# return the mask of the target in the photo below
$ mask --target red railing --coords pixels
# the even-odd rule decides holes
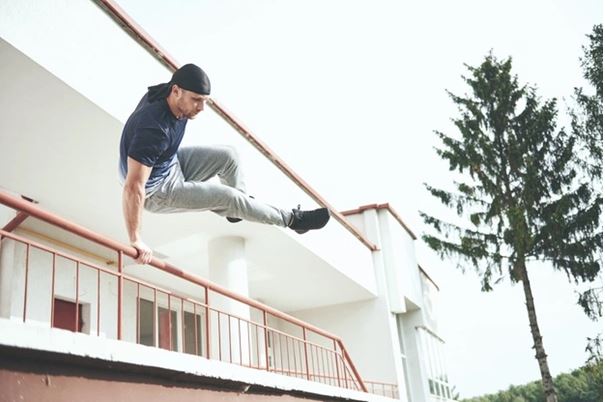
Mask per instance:
[[[103,246],[116,253],[117,267],[107,267],[55,249],[5,230],[0,230],[1,238],[15,241],[15,266],[22,262],[23,290],[22,321],[39,321],[52,326],[55,321],[55,300],[65,300],[75,304],[74,328],[80,328],[79,322],[84,318],[83,331],[92,334],[164,348],[328,384],[368,392],[340,338],[263,304],[234,293],[204,279],[185,272],[153,257],[150,265],[173,276],[171,289],[161,287],[124,272],[124,256],[136,257],[136,250],[100,235],[48,212],[31,203],[0,191],[0,203]]]

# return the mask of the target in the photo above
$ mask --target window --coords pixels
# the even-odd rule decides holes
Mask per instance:
[[[81,332],[84,325],[83,313],[82,308],[82,304],[78,304],[71,302],[55,298],[53,302],[54,313],[52,327],[64,329],[75,332]]]
[[[156,342],[155,337],[157,332],[157,343],[160,347],[168,350],[179,351],[182,343],[182,351],[186,353],[201,355],[203,354],[202,343],[202,316],[188,311],[181,312],[174,309],[169,310],[161,306],[157,306],[156,314],[154,314],[154,302],[141,298],[139,300],[139,343],[148,346],[155,346]],[[157,323],[154,329],[154,324],[157,320]]]
[[[195,314],[188,312],[184,312],[184,319],[183,338],[184,351],[185,353],[201,355],[202,351],[202,344],[201,317],[199,314]]]
[[[444,350],[443,351],[444,341],[437,336],[425,327],[417,327],[418,333],[420,340],[423,356],[427,372],[429,391],[431,395],[435,400],[446,401],[451,399],[451,392],[445,367]]]
[[[170,309],[170,315],[168,309],[158,307],[158,330],[159,347],[165,349],[174,351],[178,351],[177,326],[177,316],[176,311]]]

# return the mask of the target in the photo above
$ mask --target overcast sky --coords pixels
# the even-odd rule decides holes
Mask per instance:
[[[450,120],[456,112],[445,90],[461,94],[467,91],[460,77],[465,71],[463,64],[477,65],[491,49],[497,58],[513,57],[513,69],[521,82],[535,85],[543,98],[558,97],[562,124],[567,124],[563,98],[570,98],[574,86],[583,85],[579,61],[582,46],[593,25],[602,22],[602,3],[596,0],[516,0],[498,1],[476,0],[437,1],[269,0],[182,0],[178,1],[118,0],[119,4],[180,63],[194,62],[206,70],[212,81],[213,95],[237,116],[333,205],[342,210],[370,203],[390,202],[418,236],[424,231],[417,210],[431,211],[437,205],[423,189],[422,182],[438,185],[448,184],[448,170],[431,149],[436,143],[433,131],[454,132]],[[479,281],[470,271],[465,276],[455,269],[455,262],[439,260],[418,241],[417,248],[419,262],[435,277],[441,288],[441,333],[447,342],[450,381],[465,398],[539,379],[539,369],[535,360],[521,286],[504,283],[488,294],[479,293]],[[584,338],[594,335],[601,326],[589,321],[575,304],[576,295],[564,276],[547,266],[533,265],[531,271],[539,322],[553,375],[581,366],[586,359]]]

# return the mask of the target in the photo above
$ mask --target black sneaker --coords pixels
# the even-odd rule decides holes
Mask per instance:
[[[287,226],[299,234],[303,234],[310,230],[323,228],[328,222],[330,218],[330,214],[328,208],[323,208],[307,211],[301,211],[299,205],[298,208],[292,210],[293,215],[291,223]]]
[[[227,221],[231,223],[237,223],[242,221],[242,219],[241,218],[231,217],[226,217]],[[250,198],[254,199],[256,197],[249,195]]]

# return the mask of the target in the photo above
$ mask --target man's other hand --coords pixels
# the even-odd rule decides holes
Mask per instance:
[[[131,246],[135,248],[137,250],[138,254],[137,259],[136,257],[136,262],[142,264],[147,264],[151,261],[152,257],[152,250],[143,242],[139,240],[133,243],[131,243]]]

